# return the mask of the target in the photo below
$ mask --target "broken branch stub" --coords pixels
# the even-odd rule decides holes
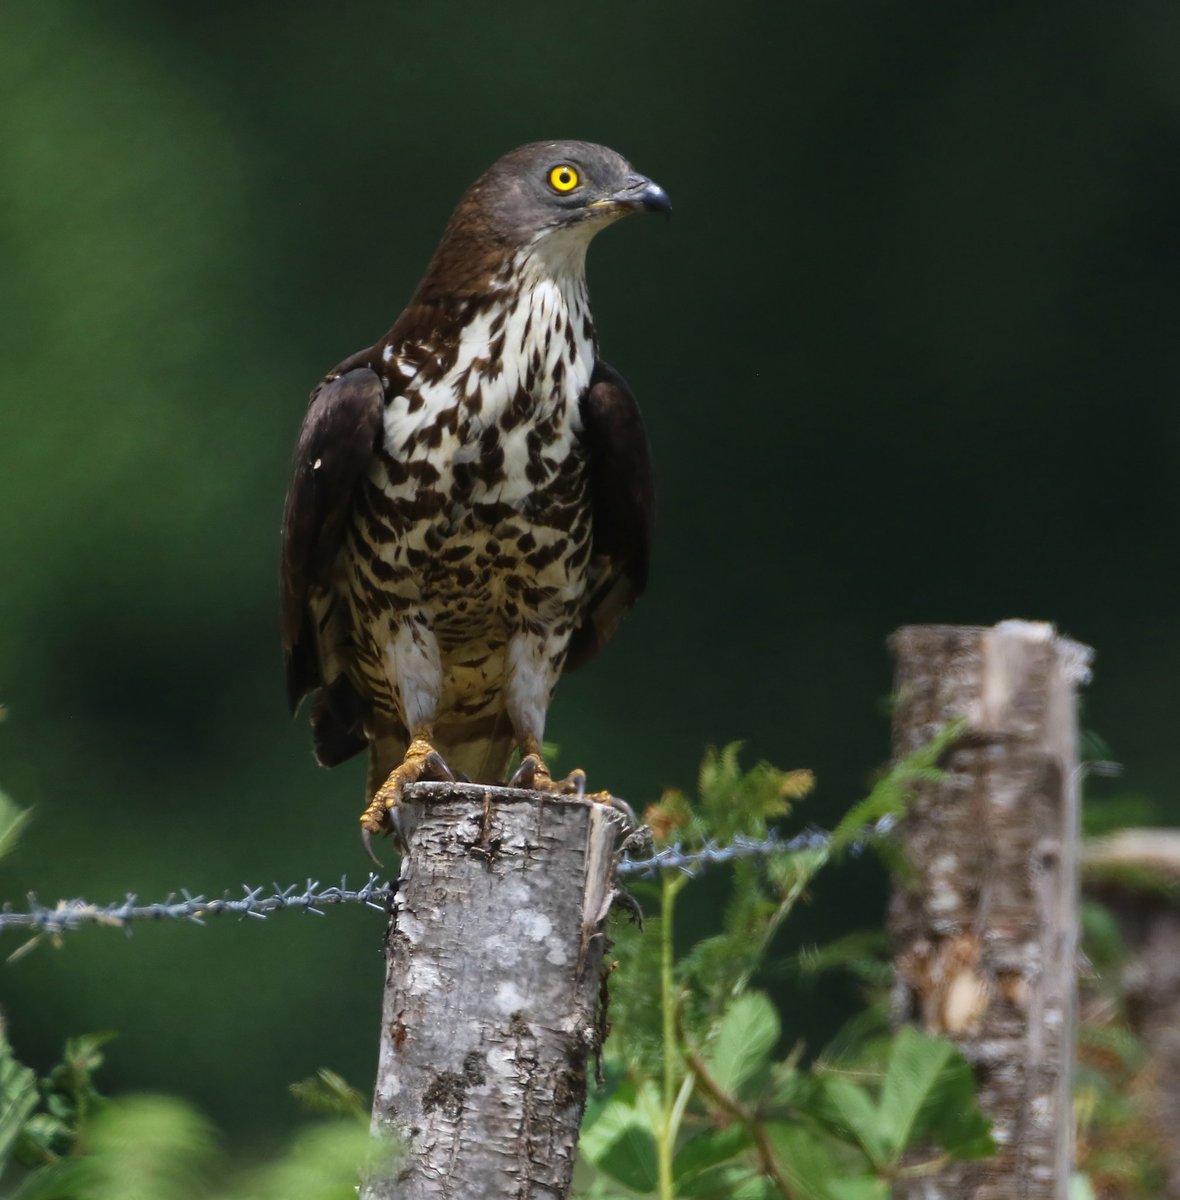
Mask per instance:
[[[903,627],[890,641],[896,660],[895,757],[919,749],[951,722],[962,722],[963,733],[944,758],[942,779],[919,784],[900,832],[911,873],[896,882],[889,916],[895,951],[894,1018],[952,1038],[975,1069],[981,1105],[992,1121],[997,1155],[977,1162],[950,1162],[895,1184],[897,1200],[1066,1200],[1072,1164],[1072,1079],[1078,926],[1079,783],[1075,692],[1088,678],[1091,652],[1042,623],[1008,621],[991,628],[932,626]]]
[[[386,939],[387,968],[373,1115],[374,1132],[391,1132],[401,1143],[403,1155],[389,1174],[365,1182],[363,1200],[520,1196],[536,1200],[560,1200],[568,1195],[586,1092],[588,1062],[600,1047],[602,1035],[598,1002],[603,949],[602,928],[611,902],[616,849],[628,827],[620,812],[601,803],[513,789],[464,784],[421,784],[410,789],[403,812],[411,832]]]

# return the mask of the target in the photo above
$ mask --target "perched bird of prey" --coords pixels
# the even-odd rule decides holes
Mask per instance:
[[[368,802],[360,821],[367,835],[397,824],[393,812],[407,786],[421,778],[464,776],[476,782],[502,782],[515,747],[522,759],[512,783],[544,790],[582,792],[582,772],[554,782],[540,754],[546,714],[558,676],[593,656],[646,585],[651,534],[652,483],[647,443],[637,404],[623,378],[600,357],[584,274],[587,245],[600,230],[629,213],[671,210],[666,192],[605,146],[563,140],[525,145],[500,158],[462,197],[416,292],[387,335],[334,368],[313,392],[299,438],[282,531],[282,631],[292,712],[310,692],[315,755],[327,767],[369,749]]]

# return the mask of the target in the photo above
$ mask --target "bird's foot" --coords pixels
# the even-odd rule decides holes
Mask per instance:
[[[398,809],[407,787],[422,780],[453,781],[454,775],[443,759],[426,738],[417,737],[411,743],[401,764],[392,770],[361,816],[362,838],[366,851],[373,857],[370,838],[373,834],[391,831],[403,846],[405,838]]]
[[[585,795],[586,777],[584,770],[576,769],[562,779],[555,780],[551,777],[548,767],[539,753],[531,752],[522,757],[519,767],[508,782],[508,786],[557,795],[572,795],[580,798]]]
[[[554,780],[540,754],[534,752],[524,755],[517,770],[508,782],[508,786],[557,795],[572,796],[608,805],[622,814],[632,828],[637,827],[638,823],[634,811],[628,803],[606,792],[586,793],[587,777],[585,771],[576,768],[562,779]]]

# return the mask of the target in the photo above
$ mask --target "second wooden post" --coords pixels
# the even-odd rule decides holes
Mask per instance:
[[[962,722],[963,734],[946,756],[942,781],[921,786],[902,827],[902,842],[912,874],[896,883],[890,918],[896,953],[894,1017],[955,1039],[976,1071],[982,1108],[993,1121],[998,1155],[977,1163],[954,1163],[902,1181],[894,1191],[900,1200],[1066,1200],[1072,1166],[1072,1080],[1078,929],[1079,779],[1076,737],[1076,690],[1088,677],[1089,649],[1062,637],[1048,624],[1011,621],[989,628],[928,626],[902,628],[891,640],[896,659],[895,754],[916,750],[952,721]]]

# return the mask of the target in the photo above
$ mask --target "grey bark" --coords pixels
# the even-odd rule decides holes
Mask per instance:
[[[1079,780],[1076,741],[1076,689],[1089,678],[1090,649],[1061,637],[1047,624],[1011,621],[989,628],[924,626],[902,628],[891,639],[896,661],[895,753],[901,757],[926,743],[950,721],[963,720],[965,733],[947,755],[945,781],[920,786],[900,834],[913,875],[896,883],[889,917],[895,948],[894,1018],[952,1038],[975,1068],[981,1105],[993,1122],[998,1154],[979,1163],[949,1163],[938,1171],[895,1184],[896,1200],[1066,1200],[1072,1166],[1072,1086],[1078,929]]]
[[[412,788],[404,811],[411,829],[386,942],[387,968],[373,1115],[373,1131],[392,1131],[405,1148],[401,1160],[387,1177],[369,1179],[361,1192],[365,1200],[504,1197],[557,1200],[568,1194],[586,1091],[588,1063],[603,1039],[600,997],[604,922],[610,905],[616,847],[627,825],[618,811],[602,803],[478,785],[424,784]]]

